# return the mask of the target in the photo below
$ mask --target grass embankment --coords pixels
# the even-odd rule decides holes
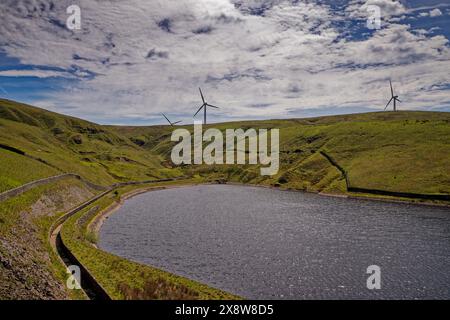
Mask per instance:
[[[7,150],[0,149],[0,192],[2,192],[22,185],[32,181],[60,174],[59,171],[42,163]]]
[[[176,186],[193,183],[193,179],[185,181],[169,182],[154,184],[123,187],[99,200],[72,217],[62,226],[61,235],[64,243],[78,259],[88,270],[113,299],[236,299],[237,297],[220,290],[214,289],[203,284],[148,266],[129,261],[95,248],[97,236],[93,230],[88,227],[98,214],[116,205],[124,195],[130,192],[144,188],[155,188]]]

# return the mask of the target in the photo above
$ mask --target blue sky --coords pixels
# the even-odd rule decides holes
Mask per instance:
[[[450,111],[450,1],[342,0],[338,1],[260,0],[128,0],[107,3],[99,0],[3,0],[0,5],[0,97],[26,102],[51,110],[106,124],[134,124],[139,125],[163,123],[160,112],[168,113],[171,118],[189,123],[201,102],[197,87],[202,87],[209,102],[222,108],[210,113],[210,121],[302,117],[383,110],[389,96],[389,78],[393,81],[395,89],[403,102],[399,109]],[[81,31],[71,31],[65,27],[66,9],[72,3],[81,7]],[[368,6],[380,7],[382,23],[380,30],[367,29]]]

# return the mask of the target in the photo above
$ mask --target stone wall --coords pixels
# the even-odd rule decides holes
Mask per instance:
[[[70,173],[66,173],[68,174],[63,174],[42,179],[30,182],[19,187],[0,193],[0,201],[4,201],[17,196],[33,188],[53,182],[61,180],[70,177],[72,177],[84,182],[86,185],[92,189],[101,191],[108,189],[105,187],[99,186],[92,183],[84,179],[80,176],[76,174]]]

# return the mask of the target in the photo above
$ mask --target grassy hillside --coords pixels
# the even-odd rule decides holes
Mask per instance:
[[[280,128],[280,171],[276,177],[260,177],[259,168],[254,166],[213,166],[187,167],[187,171],[199,173],[207,178],[219,178],[239,182],[277,185],[302,190],[341,193],[346,192],[346,183],[340,171],[323,154],[327,155],[347,172],[350,185],[354,187],[400,192],[434,194],[450,194],[450,114],[433,112],[381,112],[373,113],[290,120],[242,122],[219,124],[213,126],[223,130],[227,128]],[[168,159],[173,145],[170,141],[170,127],[110,127],[116,132],[138,142],[145,149],[163,156]]]
[[[148,151],[144,151],[138,146],[127,138],[117,134],[107,128],[82,120],[57,114],[33,107],[6,100],[0,100],[0,192],[39,178],[65,172],[72,172],[77,173],[94,183],[101,185],[108,185],[119,181],[138,180],[165,177],[178,173],[166,169],[162,166],[160,157]],[[4,146],[18,149],[14,151],[5,150]],[[25,156],[18,154],[24,152]]]
[[[96,184],[107,185],[116,182],[178,176],[183,174],[202,175],[206,180],[221,179],[238,182],[280,186],[288,188],[318,192],[345,193],[347,185],[336,164],[347,172],[350,185],[356,187],[401,192],[435,194],[450,194],[450,114],[433,112],[385,112],[300,119],[225,123],[213,125],[222,130],[229,128],[280,128],[280,173],[273,177],[261,177],[257,166],[191,166],[174,168],[170,160],[170,152],[174,143],[170,142],[170,136],[173,128],[168,126],[132,127],[103,126],[29,106],[5,100],[0,100],[0,192],[38,178],[64,172],[75,172]],[[16,152],[2,149],[1,145],[15,148]],[[25,155],[18,154],[17,150],[23,151]],[[193,126],[186,126],[190,131]]]

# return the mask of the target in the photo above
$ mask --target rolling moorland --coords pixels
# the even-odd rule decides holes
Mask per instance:
[[[161,299],[174,298],[193,298],[204,299],[237,298],[219,290],[102,252],[95,247],[96,235],[93,225],[99,213],[116,204],[130,192],[140,189],[197,183],[220,182],[254,184],[272,187],[330,194],[445,204],[450,191],[450,113],[424,112],[383,112],[302,119],[255,121],[214,124],[214,128],[280,128],[280,169],[278,175],[271,177],[261,176],[257,165],[207,165],[174,167],[170,160],[172,127],[166,126],[136,127],[103,126],[0,98],[0,193],[35,180],[67,173],[75,173],[83,178],[69,177],[33,188],[24,193],[0,202],[0,299],[86,299],[83,292],[64,289],[66,270],[49,244],[48,235],[52,224],[68,210],[100,193],[99,189],[118,183],[184,177],[177,181],[121,187],[72,216],[62,227],[61,236],[66,245],[89,270],[113,299],[144,298]]]

